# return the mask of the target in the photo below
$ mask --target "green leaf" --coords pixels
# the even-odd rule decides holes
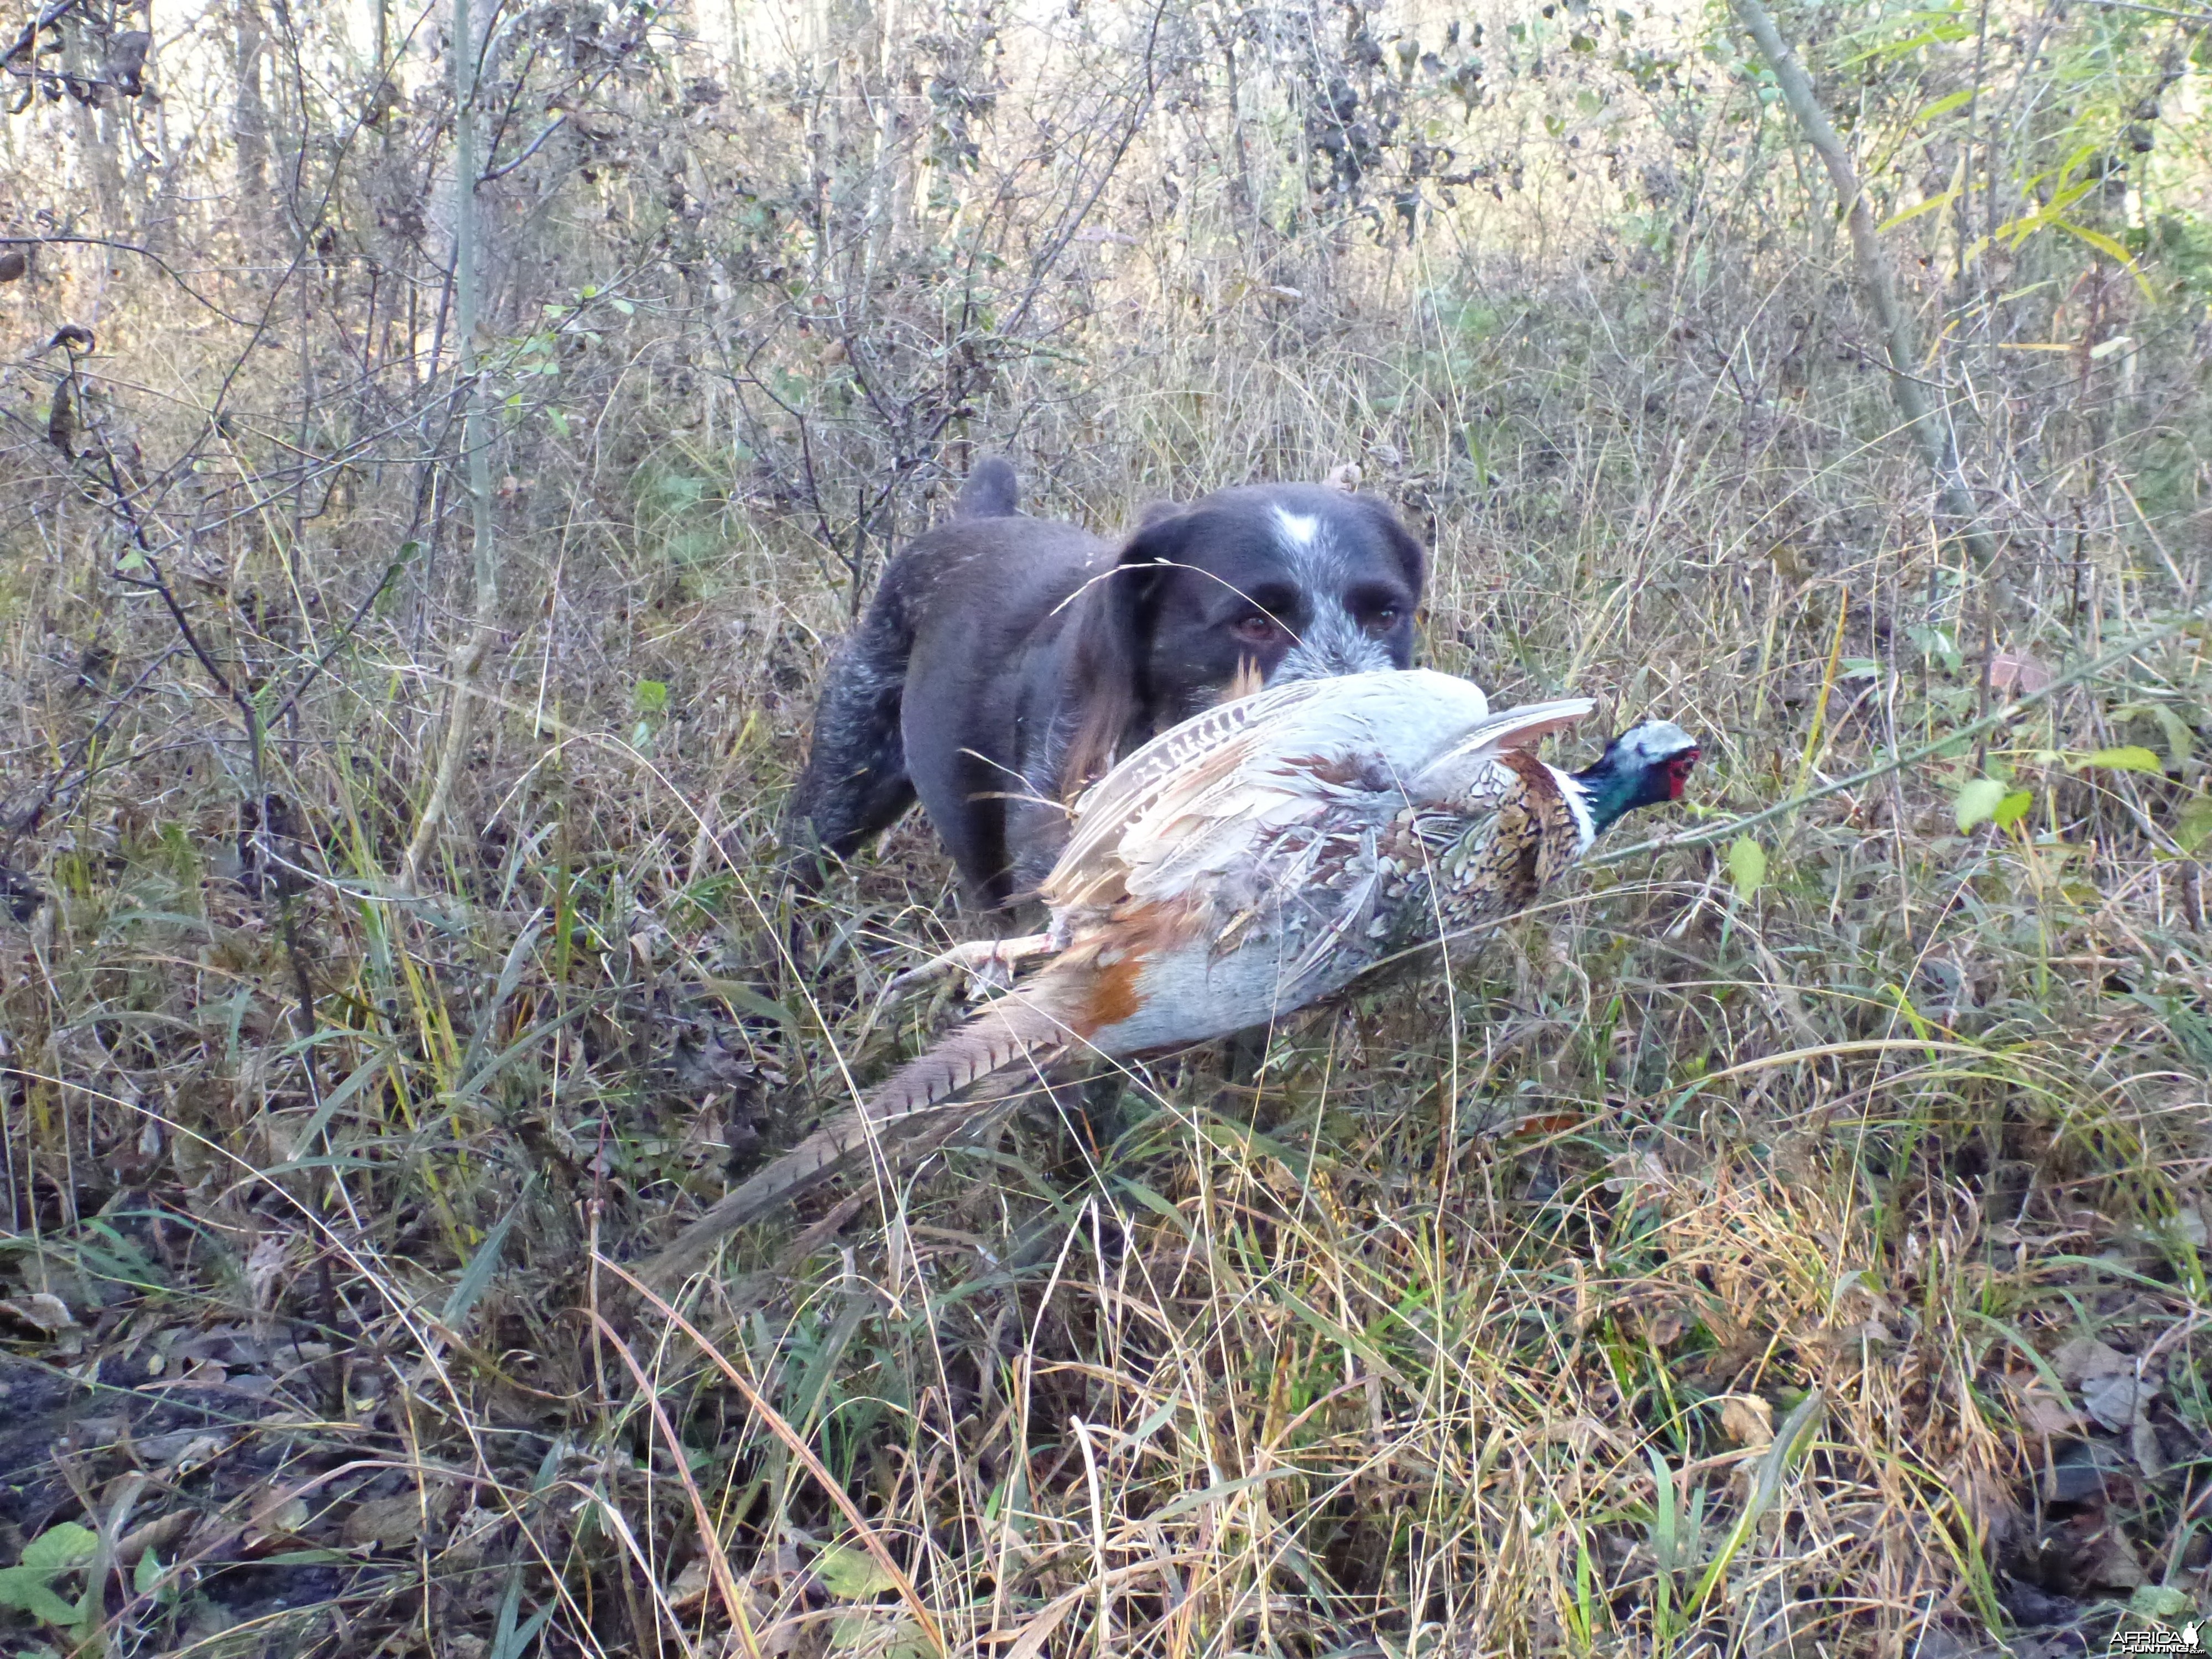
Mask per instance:
[[[740,981],[709,977],[701,981],[703,988],[727,1001],[738,1012],[772,1019],[788,1028],[797,1029],[800,1022],[788,1007]]]
[[[159,1583],[165,1571],[156,1552],[149,1548],[141,1555],[132,1574],[132,1585],[135,1595],[144,1595],[153,1591]]]
[[[1969,87],[1937,100],[1923,107],[1915,118],[1920,121],[1929,121],[1961,106],[1972,100],[1977,94],[1977,88]]]
[[[2173,837],[2185,852],[2192,854],[2212,836],[2212,798],[2201,794],[2192,797],[2180,806]]]
[[[1946,208],[1957,199],[1960,192],[1954,188],[1931,198],[1892,216],[1877,227],[1877,231],[1885,232],[1926,214]]]
[[[642,679],[637,682],[634,689],[635,706],[639,713],[648,715],[657,714],[665,711],[668,702],[668,687],[665,683],[649,679]]]
[[[1738,837],[1730,848],[1727,861],[1731,878],[1740,895],[1747,899],[1755,894],[1765,880],[1767,870],[1767,857],[1761,845],[1750,836]]]
[[[2197,1612],[2194,1598],[2186,1591],[2171,1586],[2143,1585],[2136,1589],[2128,1603],[2129,1611],[2142,1616],[2160,1620],[2187,1619]]]
[[[506,1212],[477,1250],[447,1298],[440,1322],[450,1330],[456,1330],[488,1285],[497,1268],[505,1243],[515,1224],[524,1212],[526,1206],[520,1199]]]
[[[98,1539],[95,1533],[78,1523],[64,1522],[50,1528],[24,1546],[19,1565],[25,1569],[39,1571],[50,1576],[90,1559],[97,1553]]]
[[[2124,745],[2097,750],[2089,754],[2081,764],[2086,767],[2163,775],[2164,764],[2154,750],[2141,745]]]
[[[2023,817],[2034,804],[2033,792],[2022,790],[2007,794],[1990,814],[1991,822],[1998,830],[2008,830]]]
[[[2134,280],[2147,298],[2155,297],[2148,281],[2138,268],[2126,248],[2109,235],[2065,218],[2054,216],[2051,222],[2060,229],[2071,234],[2115,260]],[[2063,202],[2053,204],[2054,210]]]
[[[812,1569],[832,1596],[845,1601],[868,1600],[896,1588],[895,1581],[880,1563],[866,1550],[833,1545],[822,1550],[812,1560]]]
[[[46,1571],[20,1565],[0,1571],[0,1606],[22,1612],[53,1626],[70,1626],[76,1623],[76,1610],[52,1589]]]
[[[1968,832],[1979,823],[1990,818],[2008,793],[2003,783],[1988,778],[1976,778],[1961,787],[1957,798],[1955,813],[1957,825],[1961,833]]]

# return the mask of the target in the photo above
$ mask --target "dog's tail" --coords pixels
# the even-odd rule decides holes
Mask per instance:
[[[952,516],[956,520],[975,520],[1018,515],[1020,510],[1018,484],[1013,466],[1003,458],[994,456],[978,460],[957,497]]]

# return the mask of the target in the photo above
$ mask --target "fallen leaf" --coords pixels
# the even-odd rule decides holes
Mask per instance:
[[[2133,1423],[2157,1390],[2155,1385],[2127,1374],[2106,1374],[2086,1379],[2080,1387],[2081,1401],[2089,1415],[2107,1431],[2117,1432]]]
[[[812,1569],[831,1596],[846,1601],[866,1600],[896,1588],[896,1581],[873,1555],[866,1550],[833,1545],[818,1552],[811,1563]]]
[[[1720,1427],[1735,1444],[1754,1450],[1765,1449],[1773,1439],[1772,1411],[1770,1403],[1760,1396],[1739,1395],[1725,1397],[1720,1409]]]
[[[2008,791],[2004,783],[1987,778],[1978,778],[1970,781],[1961,787],[1956,799],[1954,815],[1956,824],[1961,833],[1968,832],[1979,823],[1990,818],[2007,798]]]
[[[2063,1383],[2073,1388],[2091,1378],[2133,1372],[2133,1361],[2094,1337],[2075,1337],[2065,1342],[2051,1357],[2052,1366]]]
[[[2000,653],[1990,658],[1989,676],[1991,690],[2013,695],[2032,695],[2048,689],[2054,677],[2049,667],[2027,653]]]
[[[126,1567],[135,1566],[147,1553],[165,1549],[185,1534],[195,1519],[194,1512],[187,1509],[179,1509],[147,1522],[126,1533],[117,1543],[114,1556],[118,1565]]]
[[[46,1292],[37,1292],[15,1299],[0,1301],[0,1314],[6,1314],[25,1324],[50,1334],[74,1327],[77,1322],[66,1304],[59,1297]]]
[[[454,1496],[449,1489],[434,1486],[426,1492],[408,1491],[389,1497],[366,1500],[357,1505],[342,1525],[340,1540],[346,1547],[401,1547],[414,1542],[424,1531],[427,1521],[440,1520]]]

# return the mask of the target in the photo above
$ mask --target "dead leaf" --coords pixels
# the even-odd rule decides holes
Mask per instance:
[[[2052,1366],[2063,1383],[2075,1388],[2087,1379],[2133,1372],[2133,1361],[2093,1337],[2076,1337],[2062,1345],[2051,1358]]]
[[[14,283],[23,277],[27,271],[27,258],[21,249],[10,249],[3,253],[0,253],[0,283]]]
[[[367,1500],[357,1505],[341,1527],[341,1542],[348,1547],[404,1547],[422,1535],[427,1522],[440,1519],[452,1501],[453,1494],[445,1488],[434,1486],[424,1492],[408,1491],[390,1497]]]
[[[2085,1380],[2080,1389],[2082,1403],[2091,1417],[2107,1431],[2117,1432],[2135,1422],[2157,1391],[2156,1385],[2128,1374],[2102,1375]]]
[[[1363,476],[1361,468],[1356,463],[1346,462],[1334,468],[1328,477],[1327,483],[1330,487],[1346,493],[1354,493],[1359,489]]]
[[[6,1314],[28,1326],[49,1334],[74,1327],[77,1322],[66,1304],[59,1297],[46,1292],[37,1292],[15,1299],[0,1301],[0,1314]]]
[[[2027,653],[2002,653],[1991,656],[1989,674],[1991,690],[2013,695],[2030,695],[2047,690],[2054,678],[2051,669]]]
[[[1758,1395],[1736,1395],[1725,1397],[1720,1410],[1720,1427],[1735,1444],[1754,1450],[1769,1446],[1773,1437],[1771,1404]]]
[[[2079,1568],[2082,1581],[2090,1587],[2108,1589],[2133,1589],[2146,1582],[2143,1570],[2129,1541],[2118,1528],[2107,1528],[2100,1539],[2084,1555]]]
[[[185,1534],[195,1520],[195,1512],[188,1509],[179,1509],[147,1522],[126,1533],[117,1543],[113,1557],[118,1565],[134,1567],[149,1549],[161,1553]]]

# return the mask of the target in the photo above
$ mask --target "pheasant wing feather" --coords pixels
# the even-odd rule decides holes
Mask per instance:
[[[1153,741],[1078,804],[1076,830],[1042,892],[1056,910],[1109,906],[1124,896],[1171,897],[1250,857],[1258,842],[1290,825],[1334,813],[1387,817],[1401,799],[1402,784],[1489,714],[1480,690],[1450,676],[1413,669],[1298,683],[1218,708]]]

